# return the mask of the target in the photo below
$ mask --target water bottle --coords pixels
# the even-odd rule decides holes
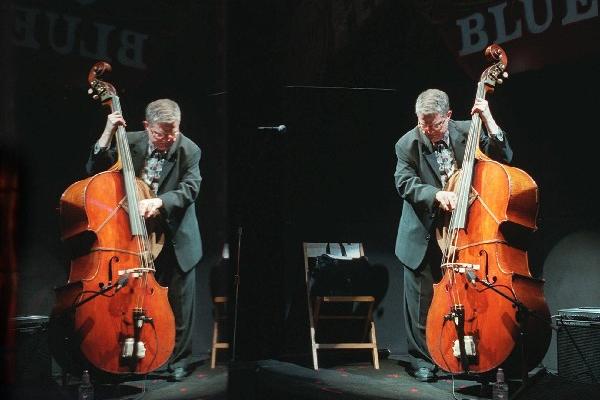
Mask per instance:
[[[84,370],[81,379],[81,383],[78,389],[78,400],[94,400],[94,389],[91,383],[90,378],[89,372],[86,370]]]
[[[496,381],[493,385],[493,391],[492,400],[509,400],[508,385],[505,380],[504,372],[502,368],[498,368],[496,376]]]

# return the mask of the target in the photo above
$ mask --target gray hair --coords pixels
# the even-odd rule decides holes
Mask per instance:
[[[418,95],[415,105],[415,112],[417,116],[433,114],[445,115],[450,110],[449,97],[445,92],[437,89],[427,89]]]
[[[181,112],[179,106],[175,101],[168,99],[158,99],[148,104],[145,111],[145,117],[148,124],[180,122],[181,120]]]

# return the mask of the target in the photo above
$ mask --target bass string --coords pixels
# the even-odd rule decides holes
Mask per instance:
[[[465,149],[465,153],[458,183],[457,205],[451,214],[449,225],[447,238],[443,255],[444,264],[446,265],[445,272],[450,283],[450,289],[449,294],[454,305],[461,304],[460,292],[455,284],[457,280],[454,265],[457,261],[458,254],[457,253],[459,234],[460,230],[465,228],[472,177],[476,151],[478,146],[482,124],[479,114],[473,114]],[[481,99],[485,98],[485,88],[482,82],[478,82],[476,98]]]
[[[129,217],[132,234],[135,236],[140,256],[141,271],[142,279],[139,286],[142,288],[141,294],[136,290],[135,304],[135,308],[139,310],[143,309],[148,281],[148,269],[154,270],[154,264],[150,249],[148,234],[144,217],[140,215],[137,205],[138,199],[143,197],[136,183],[134,167],[125,130],[123,126],[119,126],[117,130],[117,143],[118,155],[121,160],[122,171],[123,175],[125,188],[129,205]],[[122,112],[118,96],[114,96],[111,107],[112,111],[117,111]]]

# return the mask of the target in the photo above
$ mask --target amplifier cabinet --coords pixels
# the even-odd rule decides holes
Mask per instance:
[[[16,334],[16,369],[17,383],[21,383],[37,385],[50,381],[52,373],[52,363],[47,338],[48,316],[31,315],[29,316],[18,316],[14,318]]]
[[[557,338],[557,350],[558,374],[561,378],[580,383],[600,383],[600,308],[583,307],[559,310],[557,320],[558,331]]]

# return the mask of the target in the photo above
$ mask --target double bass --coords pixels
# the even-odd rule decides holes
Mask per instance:
[[[155,370],[167,362],[174,348],[175,334],[174,316],[167,297],[167,288],[159,285],[154,276],[154,260],[162,248],[163,238],[158,221],[146,220],[138,213],[138,201],[153,196],[150,189],[135,173],[125,129],[119,125],[115,135],[118,161],[108,170],[74,183],[67,188],[60,199],[61,235],[72,254],[68,284],[56,289],[56,302],[51,315],[50,336],[58,363],[65,369],[94,367],[97,371],[113,374],[145,374]],[[88,73],[89,92],[112,111],[121,111],[120,100],[113,85],[98,78],[112,69],[108,63],[98,61]]]
[[[461,169],[449,180],[447,189],[457,193],[457,205],[438,231],[438,242],[442,251],[442,278],[434,287],[433,299],[428,312],[426,327],[426,342],[433,361],[440,369],[453,373],[486,373],[502,365],[511,375],[518,372],[525,374],[536,366],[546,353],[551,337],[550,316],[543,292],[543,280],[535,278],[530,274],[526,248],[529,237],[537,228],[536,223],[539,199],[537,184],[524,170],[493,161],[478,148],[482,125],[479,114],[475,113],[472,117]],[[484,70],[478,83],[476,97],[483,99],[507,76],[507,55],[501,47],[493,44],[484,53],[493,64]]]

